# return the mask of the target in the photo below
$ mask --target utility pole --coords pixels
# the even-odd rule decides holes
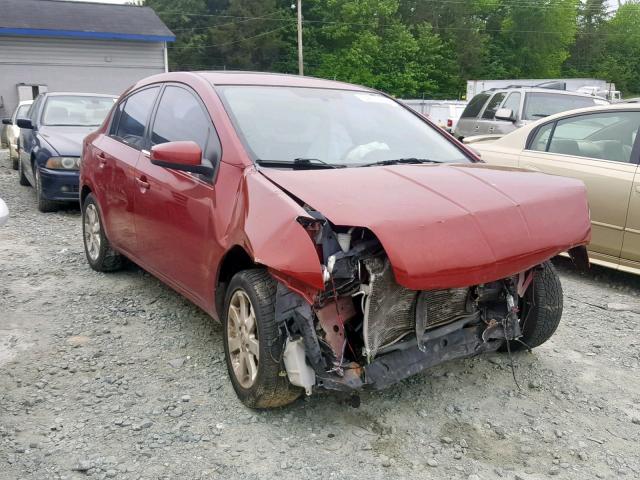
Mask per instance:
[[[303,47],[302,30],[302,0],[297,0],[297,25],[298,47],[298,57],[299,75],[304,75]]]

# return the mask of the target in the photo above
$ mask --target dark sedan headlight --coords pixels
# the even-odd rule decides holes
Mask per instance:
[[[69,170],[78,170],[80,166],[80,157],[50,157],[47,161],[45,167],[50,169]]]

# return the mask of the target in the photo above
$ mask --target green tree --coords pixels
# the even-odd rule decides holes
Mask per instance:
[[[598,62],[599,66],[598,75],[615,82],[617,88],[628,94],[635,94],[640,93],[640,64],[638,60],[640,56],[640,2],[628,2],[620,7],[613,18],[604,26],[603,31],[605,38],[605,47]]]
[[[564,66],[564,75],[573,76],[591,76],[595,74],[598,68],[596,60],[602,55],[605,47],[605,42],[604,27],[609,19],[609,9],[607,0],[585,0],[579,3],[577,22],[577,33],[575,43],[571,46],[570,55]]]
[[[562,65],[569,56],[569,49],[575,38],[578,0],[543,0],[535,2],[504,2],[507,13],[501,25],[496,39],[500,48],[499,53],[503,67],[513,78],[552,77],[561,76]]]

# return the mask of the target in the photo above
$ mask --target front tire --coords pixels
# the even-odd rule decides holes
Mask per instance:
[[[284,339],[277,325],[275,314],[276,282],[264,269],[253,269],[240,272],[233,277],[227,290],[223,315],[223,329],[225,354],[228,371],[234,390],[241,401],[248,407],[258,409],[279,407],[292,403],[301,395],[302,390],[291,385],[286,375],[280,376],[284,369],[282,358],[284,347]]]
[[[93,195],[89,194],[86,198],[82,206],[82,216],[83,236],[85,252],[88,263],[93,270],[100,272],[110,272],[118,270],[123,266],[123,257],[112,248],[105,234],[102,221],[97,203]]]
[[[563,292],[559,277],[551,262],[547,261],[541,265],[539,270],[535,271],[534,278],[532,282],[520,303],[522,323],[522,343],[515,341],[510,341],[509,346],[512,351],[538,347],[547,341],[554,333],[559,325],[563,310]]]
[[[13,170],[18,170],[18,158],[19,160],[18,152],[13,150],[11,146],[9,146],[9,159]]]
[[[35,176],[35,189],[37,201],[37,207],[40,212],[45,213],[53,212],[57,210],[59,206],[58,202],[52,201],[44,197],[41,181],[42,181],[39,169],[36,165],[34,174]]]
[[[30,186],[30,184],[27,178],[24,173],[23,169],[23,165],[21,161],[19,160],[18,159],[18,164],[19,184],[22,186]]]

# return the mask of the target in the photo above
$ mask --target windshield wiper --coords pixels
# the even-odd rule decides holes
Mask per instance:
[[[379,166],[391,165],[406,164],[414,164],[433,163],[438,164],[443,162],[435,160],[430,159],[416,158],[411,157],[409,158],[404,158],[384,160],[360,165],[360,167]]]
[[[292,161],[268,160],[264,160],[260,159],[255,162],[262,166],[278,168],[306,169],[326,169],[345,168],[347,165],[339,164],[334,164],[323,161],[319,159],[311,158],[297,158]]]

